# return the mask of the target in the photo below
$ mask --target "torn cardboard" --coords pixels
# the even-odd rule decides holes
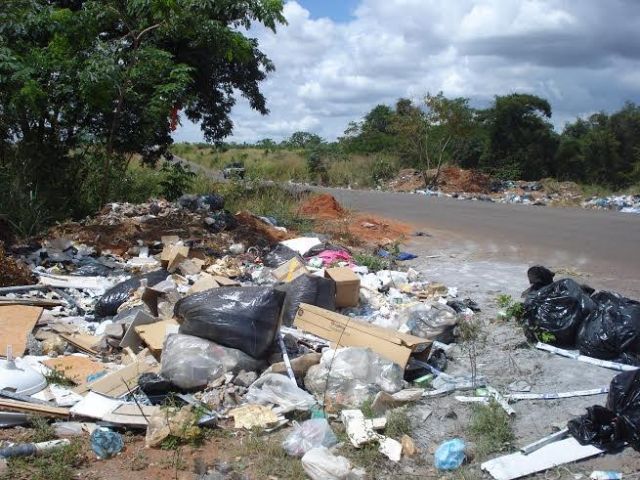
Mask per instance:
[[[136,333],[149,348],[152,353],[157,356],[161,353],[166,336],[172,333],[177,333],[179,325],[174,319],[168,319],[146,325],[142,325],[134,327]]]
[[[105,365],[93,359],[84,356],[74,355],[69,355],[45,360],[42,362],[45,366],[63,373],[65,377],[72,381],[77,385],[81,385],[87,382],[87,377],[105,370]]]
[[[271,272],[272,276],[278,281],[288,283],[302,275],[310,273],[302,259],[298,257],[294,257],[282,265]]]
[[[74,392],[82,395],[89,391],[92,391],[113,398],[119,398],[134,390],[137,386],[138,377],[143,373],[159,371],[159,364],[151,357],[146,357],[130,364],[123,368],[108,374],[100,378],[93,382],[77,387]]]
[[[412,353],[419,351],[423,352],[428,350],[432,342],[430,340],[379,327],[358,321],[346,316],[317,307],[302,303],[299,308],[294,323],[296,327],[331,342],[334,347],[358,347],[369,348],[383,357],[395,362],[404,369]]]
[[[43,311],[43,308],[30,306],[14,305],[16,306],[0,306],[0,357],[5,357],[7,353],[7,348],[10,344],[13,356],[22,356],[26,349],[26,344],[28,336],[33,330]]]

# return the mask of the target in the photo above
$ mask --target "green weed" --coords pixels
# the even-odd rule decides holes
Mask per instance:
[[[475,405],[473,411],[470,423],[469,430],[470,435],[476,446],[476,453],[480,460],[493,453],[508,451],[511,449],[515,438],[512,427],[511,420],[505,411],[495,402],[492,402],[487,405]]]
[[[54,368],[47,372],[44,376],[48,384],[55,384],[63,386],[73,386],[76,384],[72,380],[67,377],[66,376],[64,371]]]
[[[385,270],[389,268],[389,262],[382,258],[377,256],[364,253],[360,253],[353,256],[355,260],[358,265],[365,266],[372,272],[376,272],[381,270]]]
[[[386,416],[387,422],[385,430],[385,435],[399,440],[403,435],[409,435],[412,429],[410,421],[405,408],[399,408],[389,411]]]
[[[79,440],[72,440],[70,445],[51,450],[38,456],[26,457],[17,457],[9,459],[7,473],[0,477],[0,479],[5,480],[27,479],[34,480],[68,480],[72,478],[77,478],[77,471],[87,460],[86,455],[84,454],[82,445]]]

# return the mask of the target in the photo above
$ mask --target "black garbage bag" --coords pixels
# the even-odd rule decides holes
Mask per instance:
[[[262,359],[271,346],[279,329],[281,312],[285,297],[285,293],[269,287],[227,287],[204,291],[184,298],[175,303],[174,314],[183,321],[178,332],[195,336],[213,341],[221,345],[240,350],[257,359]]]
[[[297,252],[282,244],[278,244],[277,246],[265,255],[263,259],[263,263],[266,267],[273,268],[277,268],[285,263],[295,257],[299,257]]]
[[[527,338],[532,341],[540,341],[558,346],[567,347],[575,346],[577,333],[584,319],[596,308],[596,304],[584,291],[581,286],[571,279],[562,279],[528,294],[524,303],[524,327]]]
[[[155,373],[147,373],[143,373],[138,379],[138,385],[140,389],[149,399],[153,405],[158,405],[163,404],[167,397],[172,393],[182,391],[168,380]]]
[[[165,280],[169,274],[166,270],[160,269],[138,277],[134,277],[118,284],[106,291],[104,295],[97,302],[94,313],[97,318],[99,318],[116,315],[119,307],[128,299],[132,292],[139,288],[141,284],[141,280],[146,279],[148,286],[153,286]]]
[[[306,274],[299,276],[289,283],[278,285],[277,289],[286,292],[286,296],[283,311],[283,321],[284,325],[289,326],[293,324],[299,305],[304,303],[320,307],[334,312],[336,307],[335,303],[336,287],[334,280]]]
[[[178,204],[183,208],[192,211],[196,211],[198,208],[198,196],[191,194],[183,194],[178,200]]]
[[[225,204],[224,198],[220,195],[214,194],[208,194],[206,195],[201,195],[198,199],[198,207],[202,209],[207,209],[211,211],[215,211],[222,210]]]
[[[577,345],[581,354],[600,359],[611,360],[636,365],[640,364],[640,303],[610,292],[598,292],[591,297],[597,304],[597,308],[584,321],[579,331],[577,339]]]
[[[212,213],[204,220],[209,230],[214,233],[218,233],[223,231],[227,231],[235,229],[237,227],[238,223],[235,217],[227,210],[219,210]]]
[[[568,428],[571,435],[582,445],[593,445],[609,452],[614,452],[622,449],[627,442],[636,450],[640,452],[640,370],[621,373],[613,378],[610,387],[606,407],[598,406],[587,408],[587,414],[569,421]]]
[[[527,274],[531,287],[531,291],[536,291],[543,287],[552,284],[554,279],[555,273],[543,266],[534,266],[528,269]]]
[[[321,252],[329,250],[330,251],[346,252],[347,254],[351,255],[351,251],[347,248],[341,245],[337,245],[330,242],[324,242],[320,244],[311,248],[309,251],[305,252],[304,257],[311,257],[319,255]]]
[[[467,298],[463,300],[451,300],[447,301],[447,305],[458,313],[462,313],[469,309],[476,313],[481,311],[479,305],[472,299]]]

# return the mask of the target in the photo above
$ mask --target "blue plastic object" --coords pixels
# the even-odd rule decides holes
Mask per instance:
[[[465,444],[463,440],[459,439],[454,439],[442,443],[435,452],[435,465],[438,470],[455,470],[461,466],[465,458]]]
[[[396,257],[397,262],[398,261],[405,261],[414,259],[418,257],[417,255],[411,253],[405,252],[400,252]]]
[[[91,435],[90,439],[93,452],[101,459],[107,459],[116,455],[124,448],[124,443],[122,437],[119,433],[110,430],[106,428],[97,428]]]

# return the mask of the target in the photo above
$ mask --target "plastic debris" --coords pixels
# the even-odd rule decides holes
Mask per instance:
[[[613,471],[593,471],[590,476],[590,480],[621,480],[623,477],[622,473],[617,472]]]
[[[317,419],[311,419],[306,421],[301,424],[295,424],[291,432],[283,442],[283,447],[288,454],[294,456],[301,457],[306,453],[313,448],[322,447],[330,448],[337,443],[337,439],[326,419],[321,418]]]
[[[465,444],[463,440],[459,439],[454,439],[442,443],[435,452],[435,465],[438,470],[454,470],[460,467],[464,461],[465,457]]]
[[[291,379],[284,375],[272,373],[266,373],[255,381],[249,388],[245,400],[252,403],[275,405],[279,406],[282,413],[294,410],[309,410],[317,403],[313,396],[304,390],[300,389]]]
[[[94,430],[90,437],[91,447],[93,451],[99,459],[108,459],[120,453],[124,447],[124,442],[122,436],[118,433],[103,427],[101,427]]]
[[[302,458],[302,465],[305,472],[312,480],[345,480],[349,478],[352,469],[351,464],[345,457],[333,455],[326,447],[319,447],[309,450]]]

